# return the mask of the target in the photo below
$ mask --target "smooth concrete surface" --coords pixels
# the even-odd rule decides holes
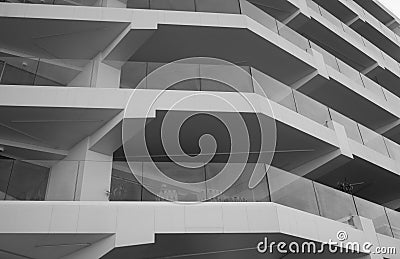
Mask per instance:
[[[37,234],[44,233],[51,235],[62,233],[73,233],[77,236],[87,234],[110,234],[115,237],[106,239],[77,252],[75,257],[71,253],[68,258],[78,258],[87,251],[91,251],[87,258],[98,258],[95,251],[106,252],[113,248],[143,244],[155,242],[155,234],[160,233],[279,233],[317,242],[336,241],[337,231],[347,231],[348,239],[344,242],[371,242],[377,245],[383,243],[399,245],[400,241],[389,237],[379,238],[379,242],[371,221],[360,217],[362,229],[357,229],[349,225],[273,203],[217,203],[177,204],[161,202],[23,202],[4,201],[0,204],[0,208],[3,212],[0,224],[0,233],[12,234]],[[0,248],[7,251],[7,247],[0,243]]]

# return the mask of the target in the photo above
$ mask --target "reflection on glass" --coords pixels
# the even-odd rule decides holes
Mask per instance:
[[[354,196],[354,200],[356,204],[359,215],[360,216],[367,218],[372,220],[375,228],[376,232],[382,234],[389,236],[392,236],[392,234],[388,220],[387,216],[386,215],[384,207],[382,206]]]
[[[297,109],[298,112],[303,115],[321,124],[322,125],[327,126],[329,121],[330,121],[329,109],[324,105],[303,94],[296,91],[294,91],[294,96]]]
[[[207,64],[200,64],[201,87],[201,91],[211,91],[234,92],[253,92],[252,79],[250,73],[250,68],[247,66],[241,66],[240,68],[235,65]]]
[[[382,87],[378,84],[374,82],[374,81],[362,74],[361,75],[361,76],[363,84],[365,87],[366,88],[382,99],[385,100],[385,96],[383,92]]]
[[[198,12],[204,12],[223,13],[240,14],[240,11],[239,0],[217,0],[219,1],[211,0],[195,0],[196,10]]]
[[[25,162],[19,161],[15,161],[12,172],[6,198],[8,200],[44,200],[47,186],[47,182],[49,174],[49,170],[48,168]]]
[[[321,216],[328,218],[345,223],[352,223],[352,217],[357,215],[356,209],[351,195],[337,190],[333,188],[314,182],[314,185],[316,193]]]
[[[147,70],[148,75],[151,75],[147,79],[147,89],[160,89],[177,90],[200,91],[199,69],[199,64],[177,63],[172,63],[162,68],[162,73],[158,73],[150,74],[165,64],[166,63],[161,63],[149,62]],[[180,81],[183,79],[182,78],[191,77],[196,79]]]
[[[306,0],[307,6],[313,10],[315,13],[316,11],[316,13],[321,15],[321,11],[319,5],[318,5],[312,0]]]
[[[111,180],[110,199],[112,201],[141,201],[141,194],[142,188],[141,184],[127,180],[122,178],[112,176]]]
[[[389,221],[393,235],[395,238],[400,239],[400,213],[396,211],[392,210],[388,208],[385,208]]]
[[[316,44],[312,42],[310,43],[313,49],[320,53],[323,57],[326,64],[331,67],[340,72],[340,70],[337,61],[336,57],[322,48]]]
[[[321,16],[328,20],[331,23],[338,29],[342,31],[343,31],[342,22],[333,15],[324,9],[320,7],[319,6]]]
[[[37,69],[38,63],[38,59],[18,59],[18,60],[11,58],[3,58],[6,63],[2,73],[1,84],[20,85],[33,85],[35,78],[35,72]]]
[[[386,156],[389,156],[389,154],[383,138],[384,137],[375,132],[360,124],[359,123],[359,127],[363,141],[364,145]]]
[[[362,36],[355,31],[353,29],[346,25],[343,25],[343,30],[351,37],[359,43],[359,44],[364,45],[364,42]]]
[[[123,161],[114,161],[113,164],[111,183],[110,193],[110,197],[109,197],[111,201],[141,201],[142,186],[138,180],[141,179],[142,173],[142,163],[130,163],[130,168],[127,163]]]
[[[347,64],[344,62],[338,59],[337,58],[337,62],[339,67],[340,72],[347,76],[349,78],[356,82],[360,85],[363,85],[363,83],[361,79],[360,73],[352,67]]]
[[[8,185],[11,174],[13,164],[13,160],[1,157],[0,158],[0,200],[4,200],[6,195]]]
[[[171,162],[158,162],[156,163],[143,163],[143,183],[145,188],[149,191],[168,200],[181,201],[197,201],[202,200],[206,192],[205,179],[205,172],[204,167],[196,168],[199,165],[191,164],[193,168],[185,168]],[[160,181],[159,172],[161,172],[171,179],[185,183],[201,183],[198,188],[183,188],[173,183],[174,182],[167,183]],[[148,195],[144,194],[143,199],[148,198]],[[150,196],[151,200],[157,200]]]
[[[150,9],[168,10],[185,11],[195,11],[195,5],[194,0],[150,0]]]
[[[382,55],[383,55],[386,66],[396,73],[399,74],[400,72],[400,68],[398,62],[396,61],[391,57],[385,53],[386,52],[381,51]]]
[[[290,207],[294,208],[317,215],[319,215],[317,203],[312,181],[285,171],[278,169],[279,168],[270,167],[267,174],[271,197],[271,201],[277,203]]]
[[[296,108],[292,91],[292,89],[286,85],[275,79],[253,68],[252,67],[251,71],[253,78],[254,92],[284,106],[296,112]]]
[[[207,198],[216,197],[209,201],[218,202],[263,202],[269,201],[268,187],[265,175],[266,169],[264,164],[249,164],[251,163],[245,165],[241,164],[230,164],[234,169],[242,171],[241,175],[233,185],[228,189],[222,193],[219,186],[224,186],[224,184],[218,182],[215,177],[212,181],[206,183],[207,187]],[[208,180],[211,179],[220,173],[227,164],[221,163],[211,163],[206,165],[206,176]],[[251,189],[249,188],[249,184],[250,178],[253,173],[260,175],[264,175],[261,181],[255,188]]]
[[[150,7],[150,1],[148,0],[129,0],[131,1],[127,1],[127,8],[142,9],[149,9]]]
[[[93,66],[94,62],[86,60],[64,60],[42,59],[22,57],[0,57],[0,64],[5,62],[4,69],[1,70],[0,75],[1,75],[0,84],[21,85],[59,86],[61,85],[66,86],[70,86],[89,87],[91,83],[91,79],[93,71]]]
[[[102,4],[110,0],[81,0],[72,2],[69,0],[0,0],[0,2],[19,3],[38,4],[60,5],[70,5],[89,6],[105,6]]]
[[[306,51],[308,51],[310,49],[310,45],[309,40],[298,33],[289,27],[282,23],[278,21],[277,20],[278,31],[279,35],[291,42],[295,45]]]
[[[276,19],[275,19],[271,16],[267,14],[262,10],[249,2],[246,0],[241,0],[240,3],[241,9],[243,14],[244,14],[248,17],[261,24],[270,30],[276,33],[278,33]]]
[[[361,144],[363,144],[360,132],[357,123],[349,118],[331,109],[330,108],[330,113],[333,121],[334,121],[344,126],[347,136]]]
[[[146,77],[147,69],[147,63],[145,62],[127,62],[121,67],[120,86],[122,88],[136,88],[142,80]],[[141,84],[141,88],[146,88],[146,83]]]
[[[388,149],[389,155],[392,159],[399,160],[400,160],[400,145],[395,142],[386,138],[384,138],[385,143]]]

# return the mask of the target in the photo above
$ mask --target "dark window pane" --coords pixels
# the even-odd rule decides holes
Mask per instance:
[[[249,67],[245,66],[238,68],[237,66],[222,64],[205,64],[200,66],[200,72],[202,77],[201,82],[201,91],[210,91],[233,92],[253,92],[252,80]]]
[[[148,64],[148,72],[149,76],[147,82],[147,89],[160,89],[177,90],[198,91],[200,90],[199,69],[199,64],[176,63],[172,63],[163,68],[163,72],[159,74],[155,74],[151,75],[151,73],[166,64],[164,63],[158,63],[152,62]],[[194,78],[191,79],[180,81],[185,77]]]
[[[112,201],[140,201],[141,199],[141,191],[142,187],[141,184],[134,182],[128,181],[124,179],[115,177],[113,176],[111,180],[110,199]]]
[[[46,77],[37,76],[35,79],[34,85],[43,86],[60,86],[61,84],[57,82],[50,79],[44,78]]]
[[[7,187],[11,173],[12,168],[13,164],[13,160],[9,159],[4,159],[0,158],[0,200],[4,200],[6,193]]]
[[[127,62],[122,66],[121,73],[120,84],[120,88],[137,88],[140,82],[146,77],[147,63],[145,62]],[[146,87],[146,83],[144,82],[140,87],[141,89],[145,89]]]
[[[47,182],[49,173],[49,169],[44,167],[20,161],[15,161],[13,169],[6,199],[10,200],[14,199],[19,200],[44,200],[47,187]]]
[[[35,76],[34,74],[20,68],[12,66],[7,64],[4,70],[1,83],[4,84],[25,85],[33,85],[34,83]]]
[[[312,181],[288,172],[278,169],[279,168],[270,167],[267,174],[270,189],[271,201],[280,204],[314,214],[319,215],[316,197],[313,187]]]
[[[356,197],[354,197],[354,198],[359,216],[361,216],[372,220],[376,231],[378,233],[389,236],[392,236],[392,234],[388,220],[388,217],[386,216],[385,209],[383,206],[376,204],[360,198]]]
[[[239,0],[196,0],[195,5],[196,3],[196,11],[201,12],[205,12],[224,13],[229,13],[238,14],[240,13]]]
[[[153,9],[168,10],[187,11],[195,11],[195,7],[194,0],[150,0],[150,8]]]
[[[266,169],[264,164],[246,164],[243,169],[243,164],[230,164],[233,170],[242,171],[240,176],[227,190],[221,193],[223,191],[219,189],[226,185],[225,184],[216,182],[216,178],[211,181],[206,183],[207,187],[207,198],[216,197],[209,201],[224,202],[248,202],[269,201],[268,188],[265,175]],[[224,163],[209,163],[206,167],[206,173],[207,179],[210,179],[221,173],[226,164]],[[249,187],[250,178],[253,173],[264,176],[259,184],[255,188],[251,189]]]
[[[345,223],[353,224],[352,217],[357,215],[355,205],[353,199],[351,195],[332,188],[318,183],[314,183],[321,215],[322,216],[331,219],[339,221]]]
[[[138,179],[141,180],[142,168],[142,163],[130,163],[130,167],[126,161],[114,161],[113,164],[111,184],[110,193],[110,201],[140,201],[141,197],[142,187]]]
[[[204,179],[205,181],[205,172],[204,167],[196,168],[185,168],[174,163],[170,162],[159,162],[155,163],[143,163],[143,182],[146,189],[156,195],[170,200],[179,201],[198,201],[204,199],[206,189]],[[199,187],[195,189],[193,188],[183,188],[173,183],[165,183],[164,181],[160,181],[159,172],[161,172],[168,177],[177,181],[184,183],[200,183]],[[144,191],[143,200],[161,200]],[[191,167],[196,167],[194,163]]]
[[[149,0],[128,0],[127,3],[127,8],[144,9],[149,9]]]
[[[400,212],[392,210],[388,208],[385,208],[387,215],[389,219],[390,224],[393,234],[394,237],[398,239],[400,239]]]

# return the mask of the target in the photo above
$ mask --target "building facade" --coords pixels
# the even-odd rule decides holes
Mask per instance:
[[[376,0],[13,0],[0,0],[0,258],[14,259],[139,258],[400,258],[400,19]]]

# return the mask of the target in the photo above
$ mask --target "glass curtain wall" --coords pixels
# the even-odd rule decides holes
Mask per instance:
[[[0,157],[0,200],[44,200],[46,192],[49,173],[49,169],[45,167],[22,161],[10,159],[4,157]]]

